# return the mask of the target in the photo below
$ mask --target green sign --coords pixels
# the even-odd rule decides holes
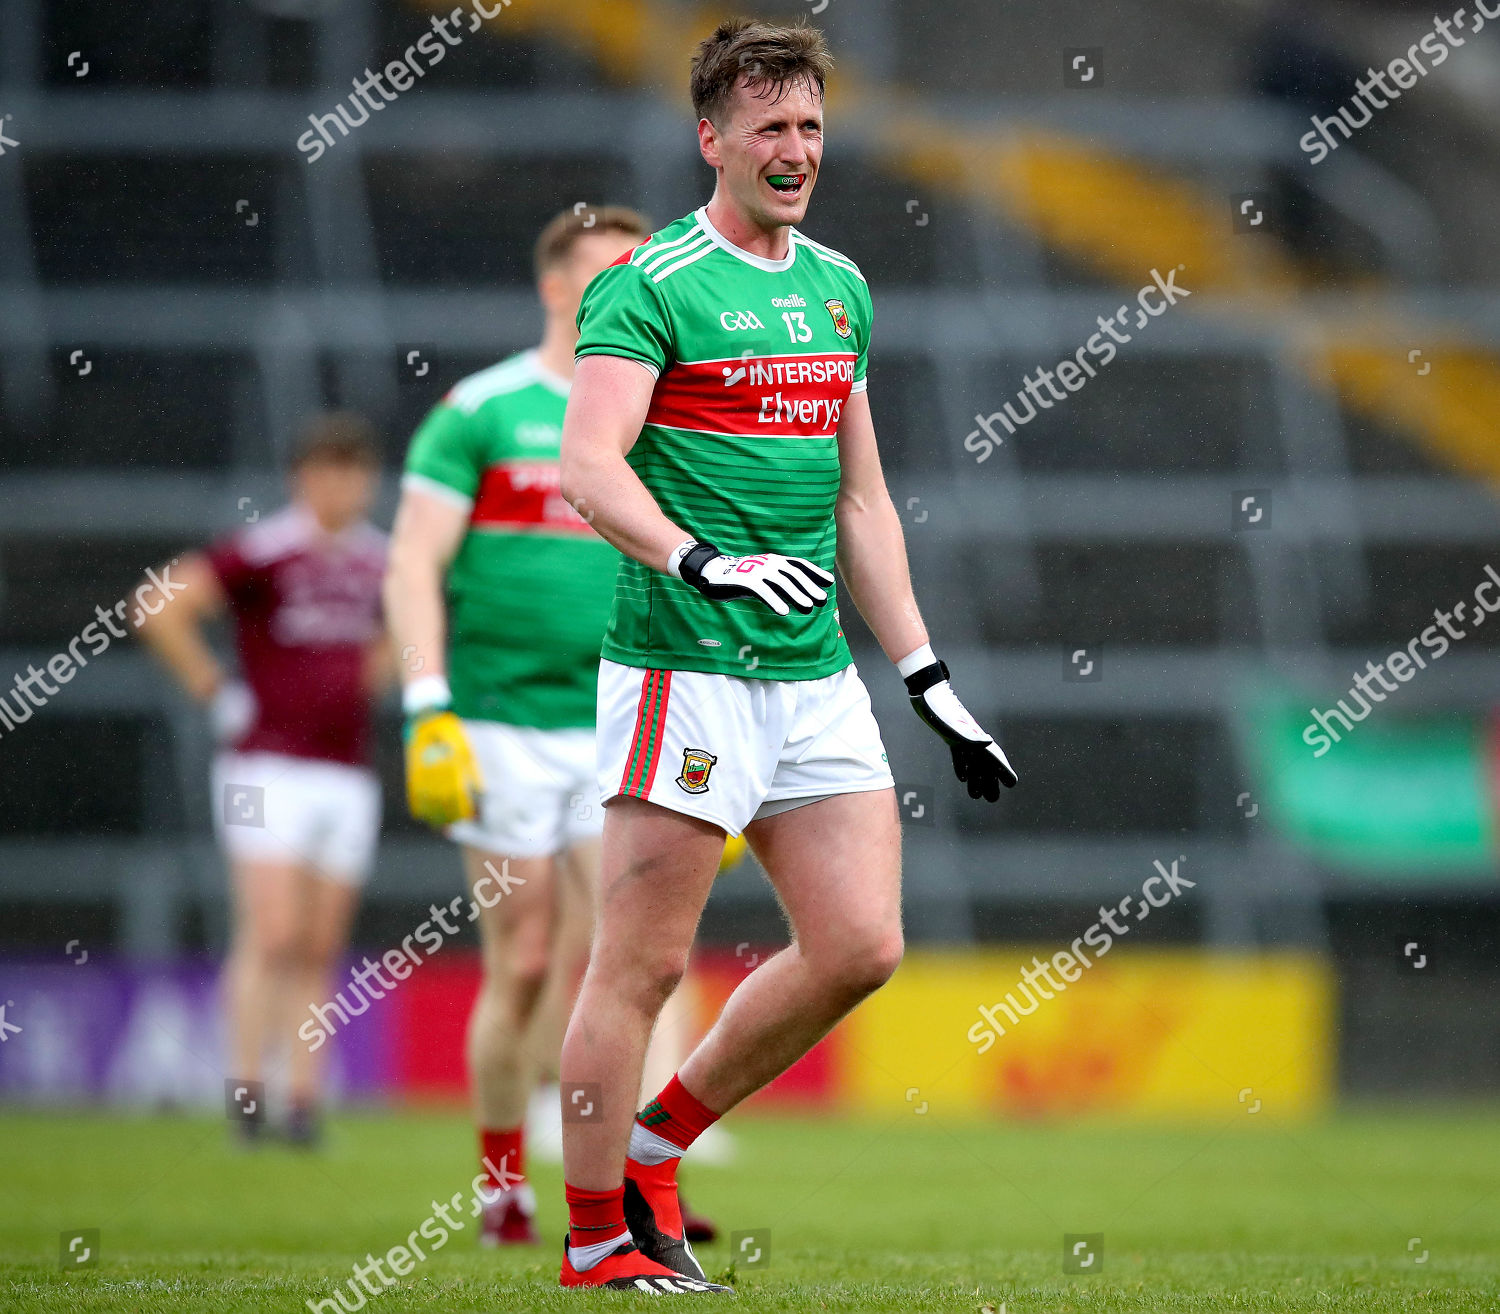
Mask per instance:
[[[1264,702],[1248,736],[1260,770],[1262,811],[1285,838],[1329,864],[1360,868],[1365,874],[1407,878],[1494,880],[1496,869],[1495,787],[1490,766],[1487,725],[1479,718],[1450,716],[1415,719],[1376,711],[1318,756],[1303,735],[1312,718],[1308,705],[1294,706],[1279,698]]]

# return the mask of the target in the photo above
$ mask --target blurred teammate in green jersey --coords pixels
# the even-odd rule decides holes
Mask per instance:
[[[469,1025],[468,1057],[482,1166],[491,1178],[480,1238],[489,1245],[534,1241],[534,1196],[525,1178],[523,1131],[529,1098],[540,1080],[554,1074],[567,1014],[586,960],[597,884],[602,811],[596,784],[595,720],[598,659],[620,557],[561,496],[558,463],[563,418],[573,370],[579,298],[594,275],[645,238],[649,225],[630,209],[583,206],[556,216],[538,238],[534,265],[546,323],[540,345],[459,382],[430,414],[410,444],[384,594],[403,681],[409,802],[413,814],[459,841],[479,927],[484,979]],[[674,1011],[659,1045],[670,1065],[680,1054],[686,1007]]]

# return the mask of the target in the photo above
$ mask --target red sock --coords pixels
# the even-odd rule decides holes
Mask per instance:
[[[565,1183],[565,1194],[569,1215],[569,1243],[576,1247],[595,1244],[622,1234],[626,1231],[624,1212],[624,1184],[606,1191],[593,1191],[575,1187]]]
[[[690,1093],[675,1074],[661,1093],[638,1114],[636,1121],[643,1127],[684,1150],[690,1147],[699,1136],[720,1117]]]
[[[487,1184],[490,1189],[514,1187],[519,1184],[518,1179],[524,1178],[523,1145],[523,1127],[510,1129],[480,1129],[481,1166],[487,1174]]]

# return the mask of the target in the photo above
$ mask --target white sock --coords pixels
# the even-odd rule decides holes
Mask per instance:
[[[518,1185],[501,1191],[492,1185],[483,1186],[479,1197],[482,1204],[488,1207],[512,1201],[518,1203],[523,1212],[531,1216],[535,1216],[537,1205],[535,1193],[529,1181],[523,1181]]]
[[[659,1164],[671,1158],[681,1158],[685,1153],[684,1149],[656,1134],[637,1121],[633,1123],[628,1151],[628,1158],[648,1166]]]
[[[590,1269],[625,1242],[633,1240],[628,1227],[615,1237],[581,1247],[574,1247],[571,1243],[567,1246],[569,1262],[575,1271],[584,1272]]]

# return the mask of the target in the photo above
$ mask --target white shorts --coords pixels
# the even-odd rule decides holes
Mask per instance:
[[[595,732],[589,728],[547,730],[465,719],[464,730],[476,758],[485,785],[476,819],[448,827],[450,839],[502,856],[533,857],[559,853],[577,843],[599,838],[603,816],[597,788]]]
[[[229,857],[312,865],[323,876],[351,885],[363,884],[371,867],[381,825],[382,801],[379,780],[371,770],[346,764],[268,753],[218,753],[213,764],[213,806],[216,834]]]
[[[894,783],[866,689],[853,665],[828,677],[806,681],[756,680],[721,674],[643,669],[601,660],[599,680],[599,789],[606,802],[625,794],[712,822],[732,834],[740,834],[750,821],[833,795],[891,789]]]

